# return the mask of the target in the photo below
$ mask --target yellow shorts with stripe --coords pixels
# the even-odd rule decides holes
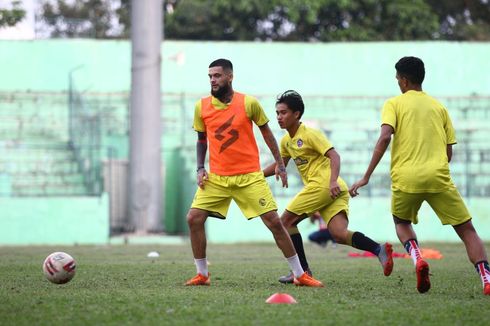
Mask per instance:
[[[395,189],[392,190],[392,197],[391,204],[392,214],[400,219],[410,221],[416,225],[418,222],[418,212],[423,202],[426,201],[431,207],[437,215],[443,225],[450,225],[455,226],[466,222],[471,219],[469,212],[463,200],[456,187],[454,186],[444,192],[436,193],[408,193]]]
[[[226,176],[222,176],[211,173],[208,174],[209,179],[204,183],[204,189],[198,188],[195,194],[191,207],[201,209],[209,212],[209,215],[223,219],[225,219],[232,199],[234,200],[247,219],[250,219],[264,214],[270,211],[277,210],[277,206],[269,186],[265,179],[262,171],[242,175]]]
[[[348,217],[349,201],[349,196],[348,191],[342,191],[338,197],[334,199],[331,198],[329,188],[321,187],[312,187],[306,186],[291,200],[286,209],[291,212],[299,216],[307,215],[309,216],[318,211],[322,217],[324,221],[328,224],[332,217],[333,217],[343,210]]]

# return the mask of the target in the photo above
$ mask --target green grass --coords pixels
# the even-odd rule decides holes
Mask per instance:
[[[287,264],[274,244],[212,245],[208,246],[208,255],[211,263],[212,285],[208,287],[184,287],[183,282],[195,274],[190,246],[136,246],[16,247],[0,247],[0,325],[197,325],[429,325],[487,325],[490,297],[483,296],[480,280],[473,267],[468,261],[462,244],[423,244],[439,250],[445,257],[441,260],[430,260],[432,288],[427,294],[419,295],[415,288],[415,276],[411,260],[396,258],[393,274],[385,278],[376,258],[348,258],[347,254],[352,248],[342,246],[324,249],[306,243],[306,249],[314,275],[327,285],[323,289],[301,288],[277,283],[277,278],[288,271]],[[77,274],[70,283],[63,285],[50,284],[42,275],[42,262],[49,253],[59,250],[69,252],[77,261]],[[274,305],[264,303],[268,297],[276,292],[289,293],[299,304],[289,305]],[[147,252],[157,250],[162,255],[154,260],[146,257]],[[402,252],[402,246],[395,246],[395,251]]]

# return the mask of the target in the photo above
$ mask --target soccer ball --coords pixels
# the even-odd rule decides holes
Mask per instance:
[[[45,276],[50,282],[58,284],[63,284],[68,282],[74,277],[76,270],[76,263],[74,259],[68,254],[64,252],[54,252],[48,256],[45,260],[43,264],[43,271]]]

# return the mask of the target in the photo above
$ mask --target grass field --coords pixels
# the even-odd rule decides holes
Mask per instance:
[[[0,247],[0,325],[228,325],[472,325],[488,325],[490,298],[482,295],[481,283],[473,267],[468,261],[462,244],[426,244],[422,246],[439,250],[445,257],[441,260],[429,260],[432,276],[432,290],[422,295],[415,290],[415,276],[411,259],[396,258],[393,274],[385,278],[376,258],[349,258],[347,254],[351,248],[341,246],[325,249],[306,243],[306,248],[315,276],[325,283],[326,287],[321,289],[303,288],[278,283],[276,278],[288,271],[287,265],[274,244],[212,245],[208,246],[208,255],[211,263],[212,285],[208,287],[184,287],[183,282],[195,274],[190,246],[132,245],[56,247]],[[48,282],[42,274],[42,261],[52,251],[67,251],[77,260],[77,274],[71,282],[65,285],[55,285]],[[265,304],[267,297],[277,292],[290,293],[299,304],[287,305]],[[161,253],[160,257],[153,260],[145,256],[153,249]],[[396,245],[395,252],[403,252],[402,246]]]

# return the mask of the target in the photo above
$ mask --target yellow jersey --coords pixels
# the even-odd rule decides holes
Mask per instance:
[[[333,148],[333,146],[324,134],[319,130],[308,127],[302,122],[292,139],[288,133],[281,139],[281,156],[284,158],[291,158],[295,163],[305,186],[329,187],[331,172],[330,159],[324,155],[328,150]],[[337,181],[342,191],[346,191],[348,189],[344,180],[339,177]]]
[[[392,126],[394,130],[393,141],[391,147],[391,170],[392,188],[411,193],[434,192],[442,192],[453,186],[450,174],[447,153],[447,144],[456,144],[455,132],[450,118],[446,108],[438,101],[424,92],[412,90],[387,100],[382,108],[382,123]]]

